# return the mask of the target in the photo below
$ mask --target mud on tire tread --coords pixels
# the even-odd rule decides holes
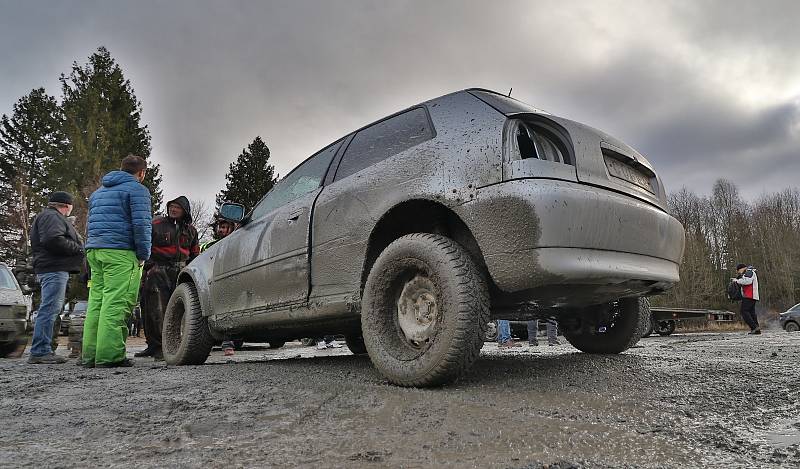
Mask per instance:
[[[619,300],[620,314],[614,325],[608,332],[593,334],[585,333],[585,327],[579,332],[564,330],[564,336],[574,347],[586,353],[601,354],[618,354],[628,349],[637,343],[647,330],[649,326],[651,313],[649,299],[645,297],[639,298],[627,298]]]
[[[484,276],[464,249],[454,241],[438,234],[415,233],[398,238],[381,253],[369,273],[362,302],[362,330],[365,346],[373,364],[390,382],[402,386],[424,387],[441,385],[455,380],[471,367],[480,354],[490,316],[490,298]],[[396,318],[397,299],[394,294],[400,277],[421,269],[432,280],[438,291],[437,302],[441,305],[439,314],[440,328],[430,347],[412,359],[399,359],[398,355],[412,353],[410,346],[403,344],[402,332],[398,330]]]
[[[165,311],[162,333],[163,341],[162,347],[165,360],[169,365],[199,365],[204,363],[208,357],[215,342],[210,333],[206,317],[203,316],[196,287],[190,283],[181,283],[175,290],[169,301]],[[181,333],[181,323],[183,323],[183,330]]]

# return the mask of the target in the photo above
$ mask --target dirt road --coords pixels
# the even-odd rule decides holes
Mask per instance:
[[[292,343],[277,351],[250,346],[230,363],[216,350],[206,366],[175,368],[141,359],[133,369],[82,369],[73,365],[27,366],[22,359],[0,359],[0,467],[90,467],[101,466],[162,467],[484,467],[495,468],[588,467],[793,467],[800,465],[800,373],[800,335],[774,331],[754,338],[740,333],[680,335],[643,339],[639,346],[620,356],[589,356],[566,345],[554,347],[525,347],[506,353],[487,343],[472,373],[454,385],[432,390],[406,389],[388,385],[372,367],[367,356],[351,356],[346,349],[322,351]]]

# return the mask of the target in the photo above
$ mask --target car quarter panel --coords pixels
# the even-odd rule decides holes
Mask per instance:
[[[490,274],[500,289],[511,292],[534,288],[547,284],[568,284],[583,276],[589,279],[613,281],[635,279],[673,283],[677,280],[677,267],[683,254],[684,232],[679,222],[659,208],[634,198],[605,189],[567,181],[539,179],[520,179],[482,188],[477,192],[473,201],[454,208],[456,212],[469,227],[480,247]],[[623,256],[630,266],[616,268],[608,263],[608,255],[590,255],[601,251],[624,253],[642,257]],[[579,264],[583,262],[583,272],[573,264],[554,262],[553,252],[575,257]],[[544,249],[560,249],[548,252],[548,262],[543,262]]]
[[[502,133],[505,117],[467,92],[459,92],[424,103],[434,125],[436,137],[326,186],[316,202],[313,219],[311,268],[312,288],[311,297],[341,296],[352,302],[357,302],[369,237],[381,217],[393,207],[405,201],[417,199],[436,201],[444,205],[455,206],[469,201],[479,187],[500,182],[502,178]]]

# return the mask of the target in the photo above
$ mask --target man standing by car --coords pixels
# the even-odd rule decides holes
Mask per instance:
[[[185,265],[199,255],[198,233],[192,222],[189,200],[183,195],[167,203],[167,214],[152,221],[152,250],[150,258],[146,265],[142,289],[141,305],[147,346],[145,350],[135,353],[136,358],[151,356],[158,360],[162,360],[162,327],[165,309],[175,288],[178,274]]]
[[[741,286],[742,292],[741,308],[740,311],[743,319],[750,328],[749,335],[759,335],[761,332],[755,309],[756,303],[760,299],[759,295],[758,280],[756,273],[756,269],[746,264],[741,263],[736,266],[737,273],[737,277],[731,280]]]
[[[89,205],[87,253],[92,283],[89,293],[89,301],[84,326],[82,348],[82,361],[84,366],[109,367],[130,366],[134,363],[126,357],[127,318],[136,303],[142,265],[149,258],[151,246],[151,195],[143,184],[146,172],[146,162],[141,156],[129,155],[122,160],[121,170],[108,172],[102,179],[102,186],[90,196]]]
[[[213,230],[213,240],[202,244],[200,247],[200,252],[204,252],[220,240],[225,238],[235,230],[236,226],[234,222],[223,217],[217,212],[214,217],[214,222],[211,226]],[[235,345],[233,340],[227,339],[222,342],[222,351],[225,356],[233,356],[235,353]]]
[[[66,359],[54,355],[51,345],[55,316],[61,312],[70,273],[78,273],[82,267],[84,252],[81,239],[73,226],[67,219],[73,208],[73,198],[71,194],[59,191],[51,194],[46,208],[36,216],[32,225],[30,235],[33,258],[33,268],[41,286],[41,301],[36,319],[30,355],[28,363],[35,364],[53,364],[64,363]]]

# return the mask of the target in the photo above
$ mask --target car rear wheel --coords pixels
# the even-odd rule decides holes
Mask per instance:
[[[380,254],[368,276],[362,303],[362,331],[366,349],[374,365],[392,383],[403,386],[437,386],[453,381],[465,372],[479,356],[490,315],[488,290],[484,277],[471,258],[459,244],[444,236],[424,233],[417,233],[404,236],[394,241]]]
[[[281,348],[285,345],[285,341],[273,341],[269,342],[269,348],[272,349],[277,349]]]
[[[651,314],[649,300],[645,298],[625,298],[608,305],[601,305],[589,308],[581,314],[578,327],[563,329],[564,337],[576,348],[586,353],[607,354],[614,354],[623,352],[637,343],[646,331]]]
[[[162,347],[165,360],[169,365],[199,365],[205,362],[210,353],[215,341],[210,333],[206,317],[202,315],[198,293],[194,285],[190,283],[182,283],[175,290],[170,299],[165,311],[162,333],[163,341]]]
[[[787,322],[785,326],[785,331],[790,332],[796,332],[800,329],[800,325],[797,324],[799,323],[793,322]]]

